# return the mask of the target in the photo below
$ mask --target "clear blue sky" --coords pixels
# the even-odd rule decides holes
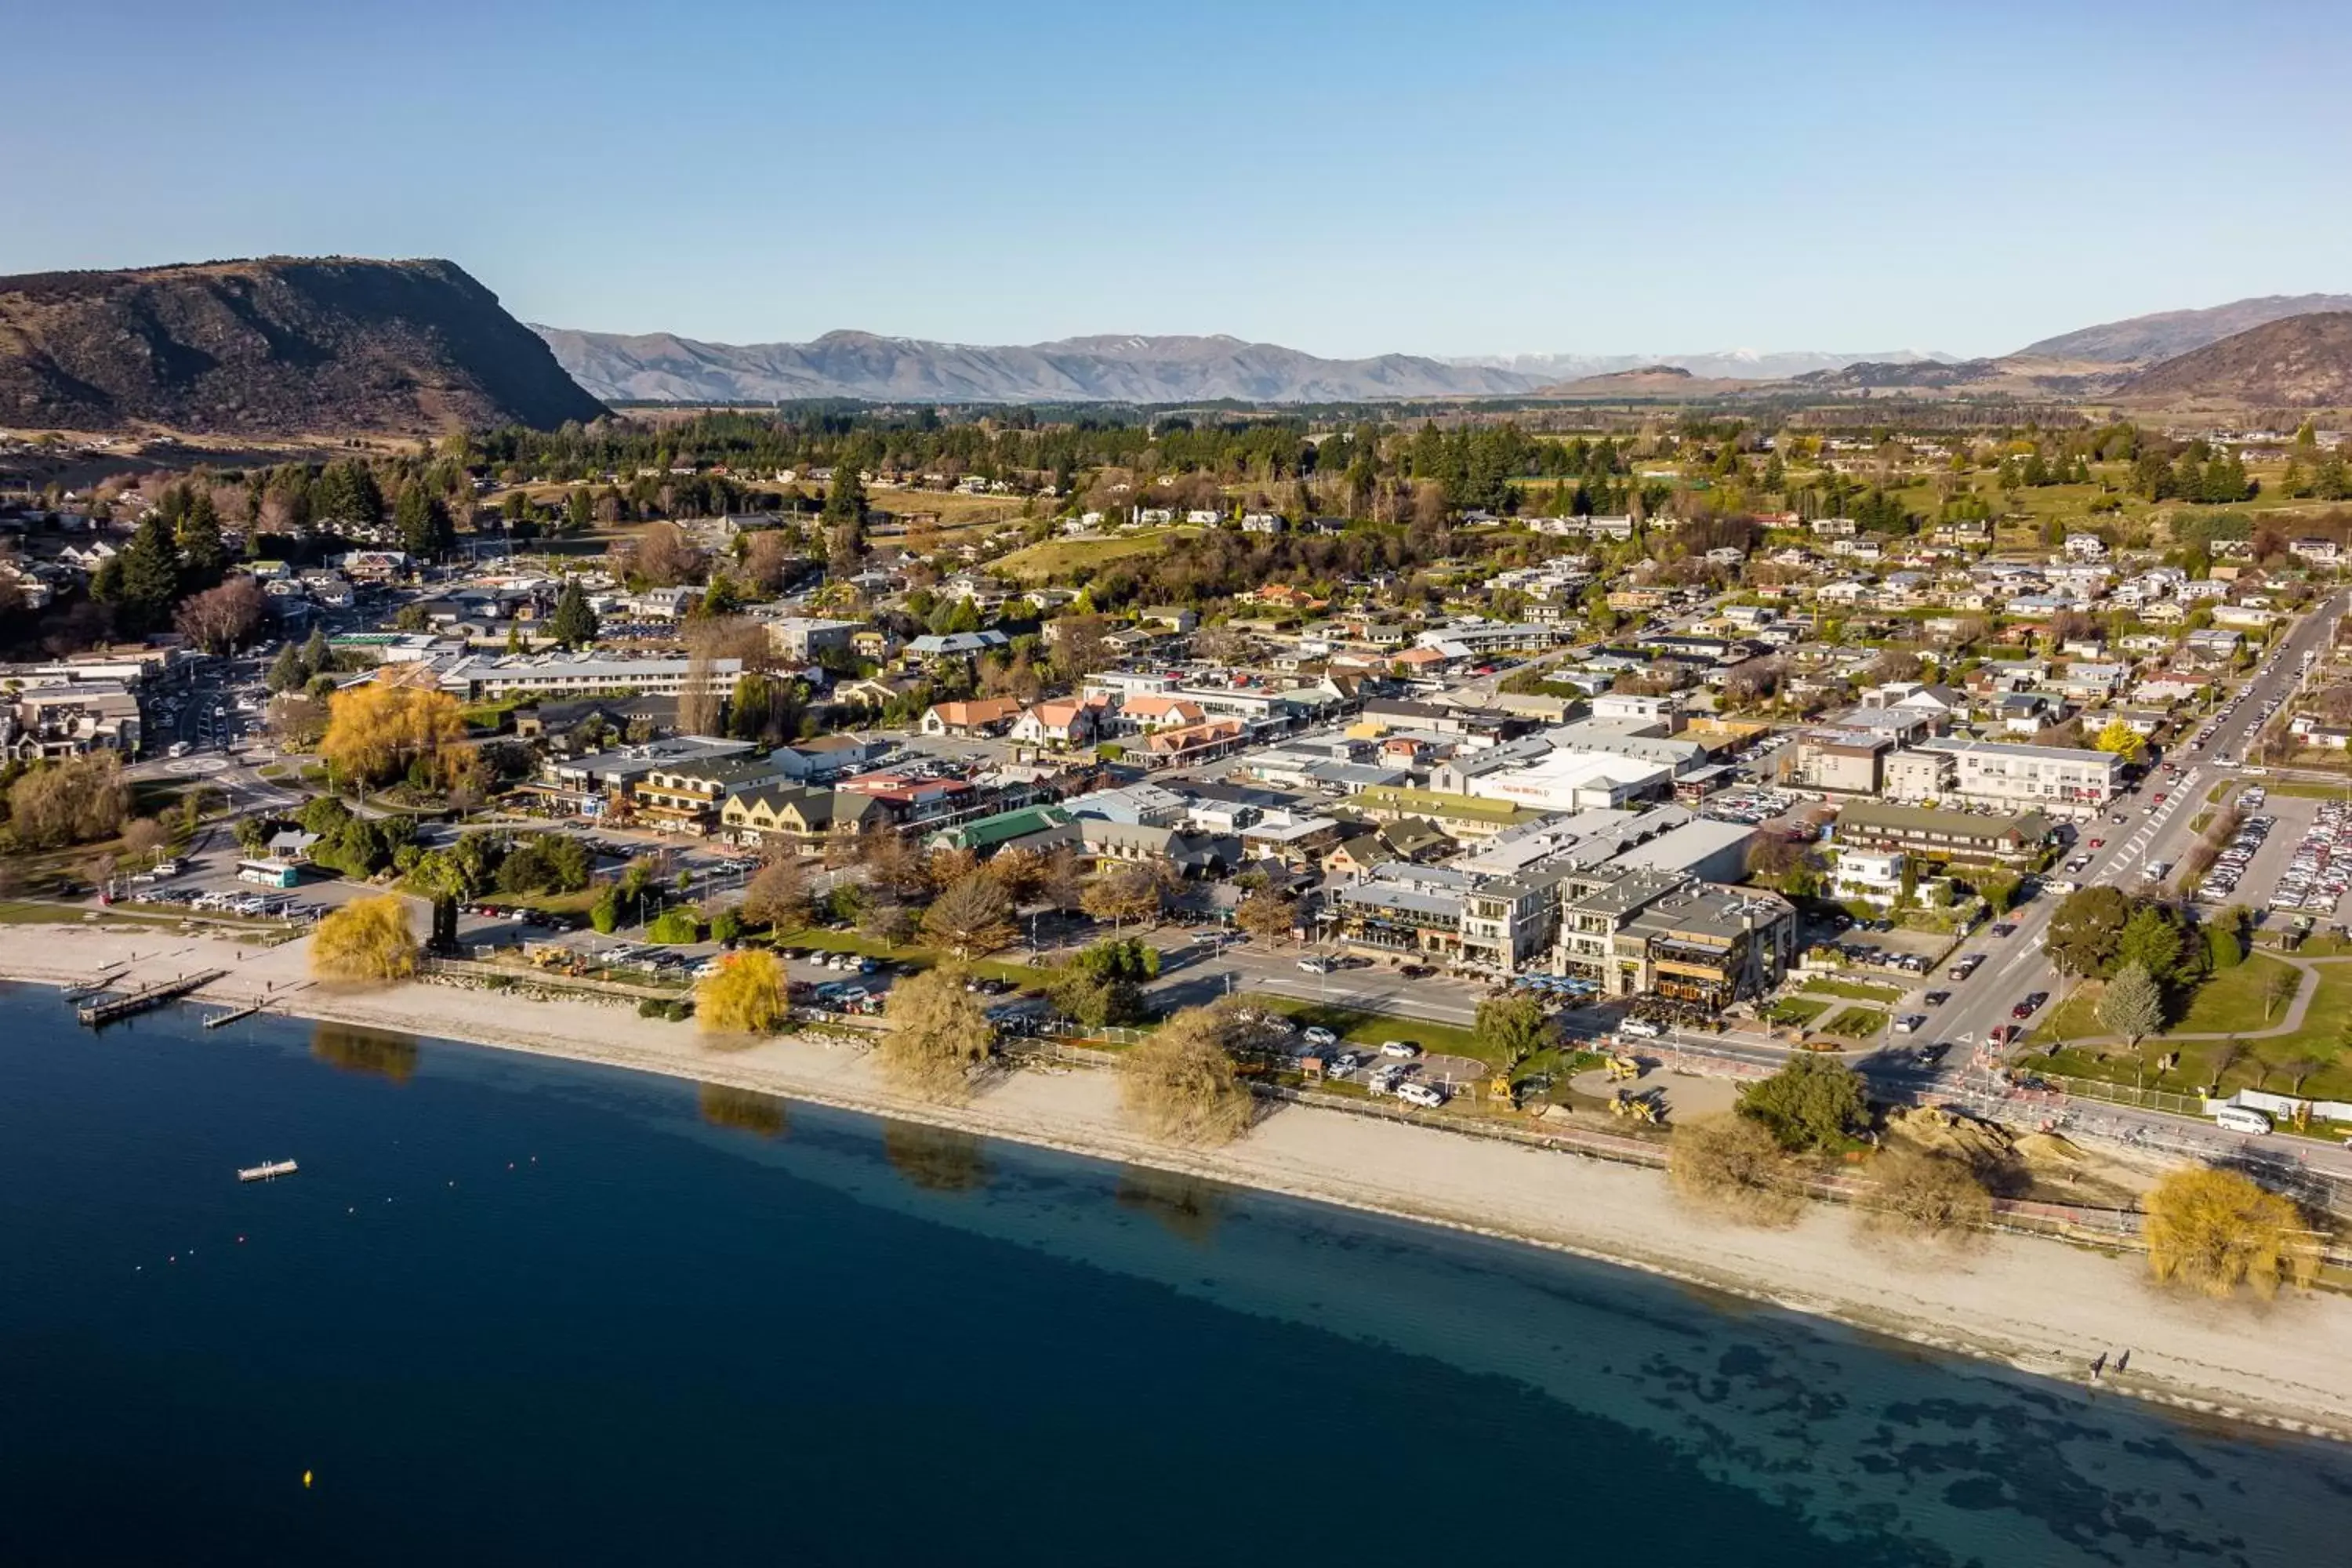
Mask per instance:
[[[988,343],[1097,332],[1228,332],[1329,353],[1934,348],[1990,353],[2098,320],[2275,291],[2352,290],[2352,114],[2341,7],[2319,3],[1873,5],[1354,3],[1014,4],[485,4],[11,0],[0,12],[13,101],[0,126],[0,273],[285,252],[451,257],[533,321],[740,342],[805,338],[838,327]]]

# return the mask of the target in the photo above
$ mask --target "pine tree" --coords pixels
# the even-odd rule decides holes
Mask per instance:
[[[175,527],[176,543],[184,559],[184,573],[187,585],[201,588],[218,584],[227,559],[219,517],[209,489],[197,488]]]
[[[566,583],[549,624],[549,635],[566,650],[594,641],[599,630],[598,617],[588,601],[583,589],[575,579]]]
[[[394,524],[402,549],[415,558],[428,559],[438,555],[454,542],[454,531],[446,507],[437,496],[431,495],[421,484],[412,483],[402,490],[394,512]]]
[[[141,636],[168,622],[179,594],[178,550],[167,522],[159,511],[141,522],[130,543],[110,565],[115,568],[93,583],[93,594],[113,605],[119,627],[128,635]]]
[[[2098,1005],[2098,1016],[2103,1026],[2124,1037],[2135,1049],[2141,1039],[2161,1028],[2164,1021],[2161,990],[2148,970],[2140,964],[2131,963],[2119,971],[2108,985]]]

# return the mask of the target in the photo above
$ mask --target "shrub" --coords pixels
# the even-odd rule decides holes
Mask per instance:
[[[694,910],[683,908],[671,908],[655,919],[647,927],[647,941],[658,944],[681,945],[693,943],[701,940],[701,924]]]

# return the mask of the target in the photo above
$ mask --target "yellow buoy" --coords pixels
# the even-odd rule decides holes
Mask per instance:
[[[306,1489],[312,1486],[313,1473],[306,1468],[302,1478],[302,1483]]]

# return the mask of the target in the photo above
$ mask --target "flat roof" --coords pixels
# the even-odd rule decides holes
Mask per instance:
[[[1924,834],[1939,834],[1957,838],[1993,838],[2014,833],[2034,841],[2048,832],[2048,820],[2038,811],[1996,816],[1872,802],[1859,802],[1844,806],[1836,818],[1841,826],[1850,820],[1859,826]]]

